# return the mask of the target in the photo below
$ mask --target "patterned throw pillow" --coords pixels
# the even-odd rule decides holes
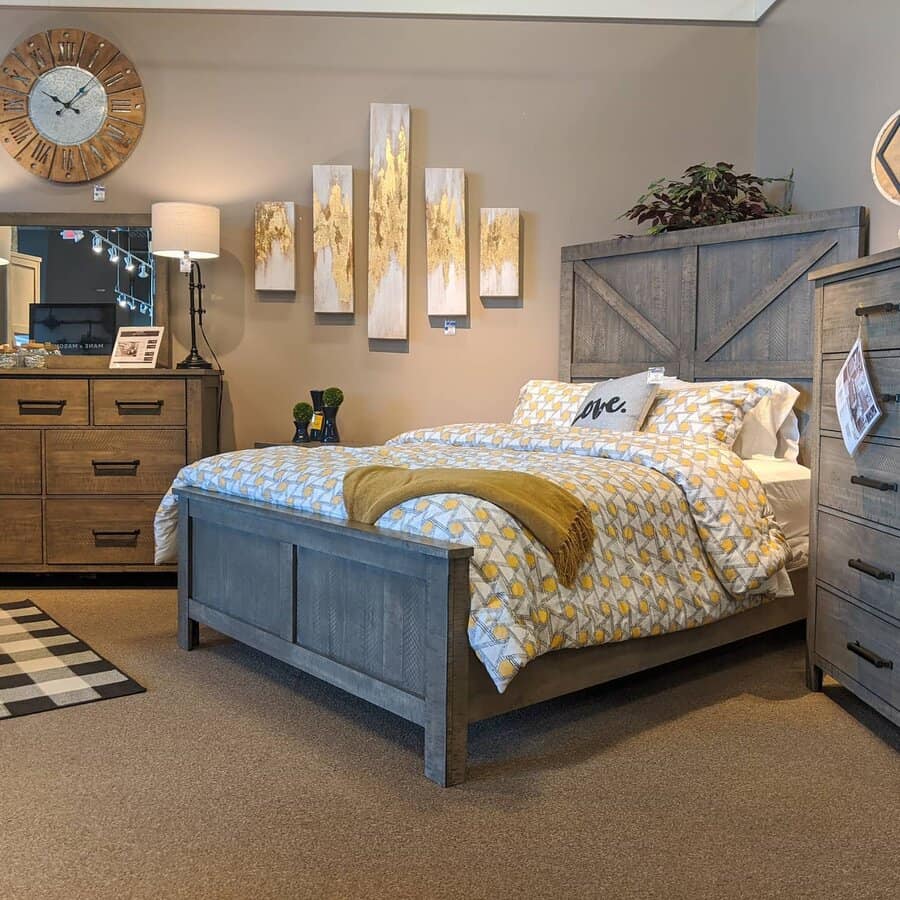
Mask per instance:
[[[650,410],[642,430],[649,433],[668,434],[678,434],[690,437],[708,437],[716,439],[731,449],[740,430],[744,418],[770,391],[765,385],[755,381],[746,381],[733,384],[719,383],[705,386],[701,384],[689,389],[671,390],[664,387],[660,390]]]
[[[510,424],[526,426],[545,426],[559,428],[568,427],[581,407],[587,395],[594,386],[594,383],[570,383],[547,380],[533,380],[528,382],[521,388],[517,404]]]
[[[648,372],[640,372],[632,375],[599,383],[593,386],[579,411],[571,423],[572,427],[606,429],[621,432],[639,430],[645,419],[660,387],[655,383],[648,383]]]

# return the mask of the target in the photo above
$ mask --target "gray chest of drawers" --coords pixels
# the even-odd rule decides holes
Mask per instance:
[[[810,587],[808,626],[808,682],[812,690],[820,690],[824,671],[892,721],[900,725],[900,249],[813,272],[817,300],[815,374],[813,400],[818,426],[813,458]],[[871,380],[885,413],[852,458],[841,439],[834,399],[835,378],[861,327]]]

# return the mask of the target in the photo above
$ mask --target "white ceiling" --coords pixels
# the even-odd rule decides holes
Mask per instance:
[[[434,15],[439,16],[553,18],[741,22],[757,22],[777,0],[46,0],[34,3],[23,3],[18,0],[0,0],[0,6],[45,10],[56,9],[80,9],[155,10],[358,14],[369,15]]]

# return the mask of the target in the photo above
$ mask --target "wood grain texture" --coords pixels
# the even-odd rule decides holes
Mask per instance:
[[[42,482],[41,445],[41,433],[37,430],[16,429],[18,430],[0,430],[0,494],[40,494]]]
[[[861,325],[865,336],[866,349],[870,351],[900,349],[900,312],[874,313],[861,319],[855,313],[856,307],[890,303],[900,303],[900,265],[882,272],[824,285],[823,335],[822,352],[848,352],[856,339]]]
[[[900,438],[900,403],[897,399],[900,395],[900,356],[878,352],[874,353],[865,352],[871,382],[876,395],[887,394],[893,399],[879,401],[884,414],[870,432],[868,436],[896,439]],[[821,428],[827,431],[840,432],[837,414],[834,387],[838,373],[844,361],[844,357],[825,357],[822,362],[822,375],[823,389],[822,393]]]
[[[45,527],[48,565],[89,564],[100,566],[110,565],[117,566],[152,563],[154,552],[153,522],[158,502],[154,500],[118,498],[86,501],[79,499],[47,499],[45,509]]]
[[[57,379],[44,376],[6,377],[0,379],[0,426],[87,425],[89,421],[88,380],[83,378]]]
[[[37,565],[42,563],[43,558],[42,535],[42,512],[40,499],[0,499],[0,519],[3,523],[0,533],[0,565]]]
[[[48,431],[45,436],[46,444],[47,491],[48,495],[71,494],[153,494],[161,497],[171,484],[180,468],[185,465],[185,434],[183,429],[63,429]]]
[[[151,381],[136,381],[129,378],[119,379],[96,379],[92,385],[92,413],[94,426],[184,426],[186,419],[185,381],[180,379],[159,379]]]
[[[819,500],[821,505],[880,524],[896,527],[900,520],[900,446],[864,441],[860,446],[855,457],[849,457],[841,438],[821,435],[818,472]],[[879,490],[851,483],[853,476],[869,478],[896,487],[890,490]]]
[[[817,592],[816,652],[839,670],[883,700],[894,710],[893,721],[900,722],[900,627],[859,607],[820,587]],[[893,666],[880,668],[848,648],[848,644],[857,644]]]

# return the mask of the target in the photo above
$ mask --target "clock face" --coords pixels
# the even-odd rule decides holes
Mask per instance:
[[[93,75],[73,66],[65,66],[50,70],[37,79],[31,91],[29,101],[29,113],[32,123],[41,136],[59,145],[68,146],[78,145],[95,136],[100,130],[107,118],[107,96],[100,81]]]
[[[145,118],[146,102],[141,80],[132,63],[111,42],[95,34],[75,29],[57,29],[32,36],[15,47],[0,64],[0,142],[14,159],[33,174],[61,183],[78,183],[99,178],[123,162],[132,152],[141,135]]]

